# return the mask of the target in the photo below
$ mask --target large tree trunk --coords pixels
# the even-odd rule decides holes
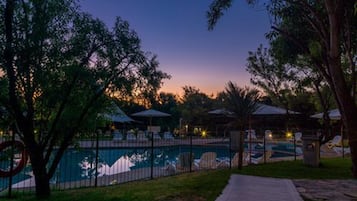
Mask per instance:
[[[36,189],[36,194],[37,198],[48,198],[50,195],[49,176],[46,169],[46,165],[43,159],[43,153],[41,153],[40,149],[36,148],[33,148],[33,150],[30,150],[30,155],[31,163],[35,179]]]
[[[349,130],[348,133],[349,140],[349,144],[351,152],[352,168],[352,173],[354,178],[357,178],[357,138],[356,140],[357,132],[357,127],[355,121],[353,130]]]
[[[350,91],[346,83],[345,77],[342,70],[341,61],[340,43],[341,31],[342,31],[341,26],[344,19],[343,16],[344,9],[343,11],[344,2],[340,1],[326,0],[325,3],[328,12],[329,24],[329,35],[328,60],[328,69],[331,75],[332,84],[335,91],[335,98],[337,101],[342,117],[343,122],[346,129],[350,147],[351,151],[352,169],[352,174],[354,178],[357,178],[357,112],[357,107],[352,96]]]

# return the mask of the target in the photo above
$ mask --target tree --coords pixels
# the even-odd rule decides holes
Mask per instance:
[[[292,103],[296,102],[296,98],[300,97],[304,94],[308,94],[312,91],[316,93],[322,107],[327,114],[330,109],[329,100],[326,93],[321,93],[321,88],[324,82],[318,74],[310,68],[305,59],[295,55],[296,50],[291,50],[291,47],[279,38],[271,41],[271,49],[264,48],[261,46],[254,52],[249,52],[247,70],[252,76],[251,83],[263,89],[266,94],[271,97],[274,103],[282,106],[286,109],[287,115],[286,127],[289,128],[289,109],[300,112],[303,114],[312,114],[307,112],[302,107],[293,109]],[[328,115],[325,115],[324,122],[325,132],[323,132],[327,140],[332,139],[329,130],[330,125]],[[308,104],[307,101],[305,107]]]
[[[4,73],[2,77],[6,80],[7,96],[1,96],[0,103],[4,106],[16,123],[16,132],[23,141],[29,153],[36,184],[36,196],[41,197],[46,197],[50,195],[49,180],[53,175],[64,152],[72,143],[75,135],[85,129],[85,125],[97,118],[97,113],[103,110],[107,104],[108,96],[112,94],[126,94],[141,93],[149,88],[154,89],[160,86],[161,80],[170,77],[165,73],[159,71],[156,57],[142,51],[140,45],[140,40],[135,32],[129,28],[129,23],[118,18],[112,30],[108,30],[104,23],[97,19],[93,19],[90,15],[80,12],[74,0],[21,1],[11,0],[2,0],[0,4],[0,53],[0,67]],[[147,72],[154,73],[156,77],[152,78]]]
[[[341,112],[342,118],[348,137],[351,151],[352,169],[353,176],[357,179],[357,123],[357,106],[355,102],[356,86],[356,71],[355,73],[356,60],[357,36],[356,38],[357,26],[356,17],[354,7],[355,3],[353,0],[337,1],[333,0],[315,1],[275,0],[271,0],[267,7],[269,12],[274,20],[272,27],[276,36],[282,36],[303,55],[311,61],[311,66],[316,67],[319,73],[325,79],[332,91],[335,99]],[[208,13],[209,29],[212,29],[217,21],[231,5],[232,0],[214,0]],[[300,40],[301,36],[301,30],[307,31],[308,35],[303,35],[311,40]],[[347,62],[348,71],[344,71],[342,63],[343,59]]]
[[[289,95],[293,93],[294,89],[297,85],[295,81],[296,75],[296,69],[288,65],[285,65],[281,63],[272,56],[270,50],[261,46],[254,52],[249,52],[248,62],[246,70],[252,75],[251,82],[255,85],[263,89],[265,93],[271,97],[276,104],[281,105],[285,108],[288,114],[289,104],[288,99]]]
[[[177,127],[179,123],[179,119],[181,115],[181,113],[179,109],[179,98],[175,95],[171,93],[166,93],[162,92],[158,94],[158,95],[155,102],[152,106],[160,111],[165,112],[169,114],[171,114],[171,120],[169,121],[166,120],[161,122],[160,125],[165,126],[170,130]]]
[[[213,104],[213,100],[208,96],[204,93],[203,93],[198,89],[194,87],[190,86],[183,86],[184,94],[182,98],[180,107],[183,120],[187,123],[195,125],[202,125],[207,121],[209,117],[208,112],[212,108]]]
[[[233,127],[237,127],[240,131],[240,140],[239,161],[238,166],[240,170],[242,167],[243,141],[244,127],[248,122],[251,115],[257,110],[258,106],[257,104],[260,96],[259,92],[256,90],[252,90],[247,87],[245,88],[241,88],[236,85],[230,81],[227,85],[225,89],[224,96],[224,104],[228,111],[232,112],[233,117],[234,115],[234,121],[230,123]]]

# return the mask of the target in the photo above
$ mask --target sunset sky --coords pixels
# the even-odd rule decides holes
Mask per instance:
[[[208,94],[215,94],[223,89],[228,81],[232,81],[241,86],[249,85],[250,76],[245,69],[248,51],[255,51],[260,44],[267,44],[264,34],[269,31],[270,21],[267,13],[262,5],[253,7],[246,4],[244,0],[234,2],[233,6],[221,19],[213,31],[208,31],[206,13],[212,0],[81,0],[80,4],[83,10],[104,21],[109,27],[113,26],[115,18],[119,16],[128,21],[132,29],[136,31],[141,39],[143,49],[158,55],[158,59],[160,63],[160,69],[172,76],[171,80],[165,80],[161,91],[170,92],[177,94],[182,94],[182,87],[186,85],[195,87]]]

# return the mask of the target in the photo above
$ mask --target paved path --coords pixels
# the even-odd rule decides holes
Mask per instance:
[[[215,201],[282,201],[286,200],[293,201],[303,201],[296,189],[292,181],[287,179],[282,179],[259,177],[255,176],[237,175],[231,175],[231,177],[228,184],[223,191],[223,192]]]
[[[357,180],[316,180],[298,179],[293,181],[296,187],[298,192],[304,197],[309,200],[313,200],[336,201],[357,201]]]

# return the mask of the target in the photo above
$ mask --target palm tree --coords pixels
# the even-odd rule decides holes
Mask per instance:
[[[239,161],[238,168],[241,169],[242,167],[243,141],[244,127],[249,121],[250,116],[257,110],[258,106],[257,104],[260,97],[259,91],[255,89],[251,89],[248,87],[242,88],[233,83],[230,80],[225,88],[224,97],[224,103],[227,110],[231,112],[234,120],[231,123],[232,127],[240,129],[239,152]]]

